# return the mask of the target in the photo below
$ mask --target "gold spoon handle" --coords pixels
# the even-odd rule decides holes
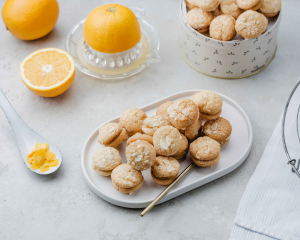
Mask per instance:
[[[195,165],[193,162],[175,179],[175,180],[153,200],[140,214],[141,217],[145,216],[164,196],[182,179]]]

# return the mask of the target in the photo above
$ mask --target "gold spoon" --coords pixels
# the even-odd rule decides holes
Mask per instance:
[[[193,162],[175,179],[175,180],[153,200],[140,214],[141,217],[145,216],[164,196],[182,179],[195,165]]]

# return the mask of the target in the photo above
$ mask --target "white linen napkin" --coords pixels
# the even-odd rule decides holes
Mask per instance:
[[[272,240],[276,239],[287,240],[300,240],[300,179],[296,174],[291,171],[291,166],[287,164],[288,160],[284,151],[281,136],[281,131],[282,117],[277,125],[251,178],[248,184],[240,202],[237,214],[231,234],[230,240]],[[300,86],[295,93],[290,104],[285,124],[286,138],[288,148],[291,158],[300,159],[300,144],[297,135],[296,128],[297,124],[296,117],[300,101]]]

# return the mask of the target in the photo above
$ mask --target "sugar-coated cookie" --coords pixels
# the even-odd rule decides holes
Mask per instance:
[[[156,155],[156,153],[153,146],[148,142],[143,140],[139,140],[132,142],[126,149],[126,155],[127,163],[133,167],[135,169],[141,171],[145,170],[151,167],[154,163]]]
[[[167,110],[169,106],[170,106],[174,103],[170,101],[168,101],[162,104],[157,108],[156,115],[164,116],[168,116]]]
[[[196,104],[199,109],[200,113],[200,117],[201,119],[210,120],[215,119],[219,117],[222,111],[222,108],[223,102],[220,96],[216,93],[209,91],[200,91],[202,92],[195,93],[191,98],[192,101]]]
[[[190,126],[186,128],[185,133],[185,135],[189,141],[192,141],[199,137],[201,132],[202,126],[202,121],[199,117],[198,120],[194,121],[196,122]]]
[[[161,185],[168,185],[172,183],[177,176],[179,172],[180,168],[180,164],[179,163],[175,158],[171,157],[164,157],[160,156],[155,159],[155,163],[154,164],[151,168],[151,175],[154,181]]]
[[[273,17],[277,15],[280,12],[281,8],[281,0],[261,0],[262,2],[262,4],[260,8],[259,7],[259,11],[263,13],[266,17]]]
[[[259,36],[263,33],[264,33],[267,27],[268,23],[268,21],[266,17],[262,14],[255,11],[249,10],[243,13],[238,17],[235,28],[238,34],[243,37],[247,39],[250,39],[255,38]]]
[[[169,118],[173,126],[179,129],[181,129],[185,130],[185,128],[193,124],[198,118],[198,111],[197,107],[195,103],[189,99],[180,99],[176,101],[168,108],[167,112],[168,111]]]
[[[222,41],[229,41],[233,39],[236,35],[235,24],[236,23],[235,18],[229,15],[225,14],[224,14],[214,18],[214,19],[211,23],[209,32],[211,38]]]
[[[229,15],[237,19],[240,14],[242,14],[243,10],[239,8],[237,4],[236,5],[236,0],[221,0],[220,7],[222,13]]]
[[[219,5],[221,1],[222,0],[189,0],[190,3],[197,6],[201,9],[207,11],[214,11]]]
[[[212,12],[208,12],[203,10],[198,7],[191,10],[187,13],[186,18],[188,24],[197,31],[201,33],[207,32],[209,28],[208,28],[210,24],[214,17]]]
[[[110,147],[115,147],[115,148],[120,144],[121,144],[122,141],[126,141],[127,139],[127,134],[125,129],[123,127],[119,136],[117,136],[110,144],[106,145]]]
[[[134,135],[134,134],[139,132],[142,133],[142,128],[144,120],[148,116],[141,110],[136,108],[132,108],[127,110],[121,115],[120,119],[120,123],[122,127],[124,127],[129,135]]]
[[[189,0],[185,0],[186,4],[186,6],[188,9],[189,10],[190,10],[197,7],[197,6],[190,3]]]
[[[110,147],[105,147],[98,149],[94,154],[92,158],[92,166],[95,172],[103,176],[110,176],[112,172],[112,170],[121,164],[122,164],[122,160],[119,152],[117,149]]]
[[[120,124],[116,123],[108,123],[99,128],[98,142],[101,144],[106,145],[112,142],[121,132],[122,128]]]
[[[262,6],[263,0],[259,0],[261,1],[256,5],[253,7],[248,10],[251,10],[256,11],[257,10]]]
[[[175,154],[179,149],[181,145],[181,135],[179,131],[175,128],[171,126],[163,126],[165,127],[160,127],[155,133],[153,137],[153,141],[154,147],[157,153],[163,156],[171,156]]]
[[[197,165],[201,167],[209,167],[218,162],[220,158],[220,144],[216,141],[210,138],[205,136],[206,137],[200,137],[190,144],[190,152],[192,161]]]
[[[159,115],[155,115],[149,117],[144,120],[144,124],[142,128],[143,132],[151,136],[153,136],[155,132],[159,127],[171,125],[171,124],[168,117],[163,115],[164,116]]]
[[[188,143],[188,139],[182,134],[181,135],[181,144],[179,150],[171,157],[174,157],[176,159],[180,159],[185,157],[188,151],[189,147]]]
[[[224,118],[220,117],[214,120],[206,121],[203,127],[203,131],[205,135],[215,140],[221,144],[221,145],[225,145],[230,139],[231,134],[232,130],[232,127],[229,121]]]
[[[126,141],[127,140],[127,136],[126,131],[123,127],[119,136],[118,136],[109,144],[106,146],[115,147],[115,148],[120,144],[121,144],[122,141]]]
[[[136,134],[130,137],[127,141],[127,145],[128,145],[135,141],[139,140],[143,140],[148,142],[153,145],[153,138],[150,136],[145,134],[137,133]]]
[[[126,164],[121,164],[113,170],[111,176],[112,180],[112,184],[115,188],[117,190],[123,193],[131,193],[139,189],[143,184],[144,180],[143,176],[141,172],[135,169],[130,165]]]
[[[109,123],[105,125],[101,127],[100,127],[99,131],[98,140],[99,143],[105,145],[105,146],[116,147],[123,141],[126,141],[127,139],[127,135],[125,129],[122,128],[120,124],[116,123]]]
[[[262,0],[236,0],[236,2],[239,7],[240,8],[245,10],[249,10],[258,4],[260,4],[258,3]]]

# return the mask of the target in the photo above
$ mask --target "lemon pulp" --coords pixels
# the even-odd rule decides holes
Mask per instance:
[[[56,155],[51,151],[49,149],[49,144],[47,143],[42,144],[38,143],[36,143],[35,148],[31,150],[33,151],[27,156],[27,162],[32,165],[29,167],[33,170],[40,169],[40,172],[45,172],[51,169],[50,168],[58,165],[60,160],[56,159]]]

